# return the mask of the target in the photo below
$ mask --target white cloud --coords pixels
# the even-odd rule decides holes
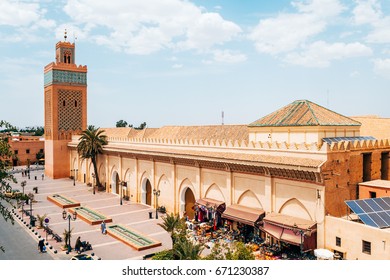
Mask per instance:
[[[377,22],[373,24],[373,30],[366,38],[368,42],[373,43],[390,43],[390,16],[381,19]]]
[[[2,0],[0,3],[0,26],[9,26],[13,28],[12,33],[2,34],[0,41],[13,43],[22,41],[37,41],[38,37],[33,32],[42,28],[47,29],[53,28],[56,24],[54,20],[47,19],[45,18],[46,10],[40,7],[39,3],[31,3],[9,0]]]
[[[39,4],[33,3],[25,3],[17,1],[5,0],[0,2],[0,25],[7,25],[16,27],[19,26],[27,26],[33,23],[38,21],[41,17]]]
[[[256,49],[260,52],[272,54],[277,54],[294,50],[304,43],[310,38],[326,30],[329,21],[340,14],[345,9],[338,0],[314,0],[306,2],[293,2],[292,5],[297,9],[297,13],[282,13],[275,17],[261,20],[248,37],[254,41]]]
[[[376,73],[380,76],[390,79],[390,59],[377,59],[375,60],[374,61],[374,69]]]
[[[217,13],[209,13],[187,1],[173,0],[161,1],[157,0],[141,1],[116,1],[94,0],[69,0],[64,9],[73,21],[73,24],[81,28],[88,25],[90,29],[83,31],[99,44],[106,45],[114,49],[136,54],[149,54],[165,48],[184,50],[192,49],[201,50],[208,50],[216,45],[220,45],[231,40],[241,32],[241,28],[233,22],[225,20]],[[98,31],[100,35],[96,36],[94,31]]]
[[[55,25],[55,21],[51,20],[45,19],[46,10],[40,7],[39,3],[28,3],[16,1],[8,0],[2,0],[0,3],[0,25],[5,25],[15,27],[28,27],[32,29],[41,28],[51,28]]]
[[[333,17],[338,15],[345,9],[343,5],[341,4],[339,0],[308,0],[308,1],[301,2],[303,1],[298,1],[292,2],[292,5],[297,8],[298,11],[302,13],[307,13],[315,15],[319,18],[324,18],[324,19]]]
[[[382,14],[379,3],[375,0],[358,0],[354,2],[356,2],[356,6],[352,11],[354,16],[353,19],[355,24],[359,25],[364,24],[371,24],[378,21],[382,16]]]
[[[330,66],[331,62],[335,60],[339,60],[347,58],[357,57],[372,56],[372,50],[368,47],[362,44],[357,42],[353,43],[335,43],[329,44],[323,41],[318,41],[311,44],[305,49],[301,52],[296,52],[288,54],[285,59],[288,63],[309,67],[313,67],[322,68]]]
[[[356,0],[356,5],[353,11],[353,20],[356,25],[371,25],[372,29],[366,38],[366,41],[370,43],[390,43],[390,16],[384,16],[381,7],[380,2],[376,0]]]
[[[171,67],[174,69],[179,69],[183,68],[183,65],[181,64],[175,64]]]
[[[241,53],[228,50],[217,50],[213,52],[214,54],[214,61],[218,62],[229,63],[239,63],[247,60],[247,59],[246,55]]]

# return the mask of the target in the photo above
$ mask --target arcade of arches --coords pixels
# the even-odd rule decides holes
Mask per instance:
[[[104,154],[98,157],[100,182],[110,182],[110,186],[106,186],[106,191],[118,195],[128,196],[130,202],[142,203],[153,207],[164,206],[168,212],[177,213],[181,215],[186,214],[191,220],[195,215],[194,206],[199,199],[206,198],[225,202],[227,209],[231,205],[237,205],[262,210],[266,213],[276,213],[313,221],[323,221],[324,209],[316,200],[318,193],[322,194],[324,190],[321,186],[313,182],[290,180],[253,173],[252,174],[222,170],[209,169],[196,166],[181,165],[153,160],[139,159],[124,155],[123,156]],[[93,179],[90,175],[89,164],[85,164],[86,168],[85,173],[79,171],[77,179],[81,181],[86,176],[86,183],[92,183]],[[81,162],[78,158],[76,150],[71,149],[73,168],[81,167]],[[317,227],[318,244],[323,242],[321,233],[324,225],[318,222]],[[156,198],[152,190],[160,190],[160,196]],[[127,187],[121,190],[120,182],[126,182]]]

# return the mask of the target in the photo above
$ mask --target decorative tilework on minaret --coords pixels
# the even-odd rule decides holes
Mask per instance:
[[[65,30],[64,40],[56,43],[55,61],[47,65],[44,69],[44,89],[45,111],[45,172],[48,177],[57,178],[69,177],[70,171],[67,144],[71,139],[72,135],[79,134],[87,128],[87,66],[76,65],[75,60],[75,43],[71,43],[67,41],[67,34]]]

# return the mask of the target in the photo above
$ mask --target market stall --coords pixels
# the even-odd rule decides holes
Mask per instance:
[[[265,214],[264,209],[254,208],[236,204],[232,205],[228,206],[222,215],[222,218],[225,219],[230,231],[232,231],[233,236],[245,242],[253,241],[257,238],[259,233],[258,231],[259,225]]]
[[[215,231],[218,226],[222,225],[221,215],[225,210],[226,206],[225,202],[209,198],[202,198],[197,200],[194,206],[195,216],[195,222],[200,223],[206,222],[211,223]]]
[[[263,226],[260,228],[269,235],[278,241],[281,241],[290,245],[299,246],[301,252],[307,252],[316,249],[317,233],[317,224],[313,221],[291,216],[277,213],[272,213],[263,218]]]

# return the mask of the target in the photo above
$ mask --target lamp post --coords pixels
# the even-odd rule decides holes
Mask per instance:
[[[293,231],[295,235],[300,235],[300,251],[301,255],[303,252],[304,242],[303,238],[304,240],[305,231],[301,229],[298,229],[297,225],[295,223],[292,230]],[[309,233],[309,230],[308,231]]]
[[[62,216],[64,220],[68,220],[68,254],[71,250],[71,245],[70,238],[71,240],[70,227],[70,222],[71,220],[75,221],[77,218],[77,214],[76,210],[73,214],[74,215],[68,214],[65,210],[62,212]]]
[[[73,182],[73,186],[75,186],[75,182],[77,174],[78,169],[74,169],[70,170],[73,172],[73,177],[74,181]]]
[[[95,175],[96,174],[92,173],[93,181],[93,193],[95,196]]]
[[[126,187],[127,186],[127,182],[123,181],[121,181],[120,184],[121,187],[120,192],[120,205],[123,205],[123,187]]]
[[[160,195],[160,190],[153,189],[153,194],[155,195],[156,199],[156,219],[158,219],[158,198]]]
[[[24,195],[24,189],[26,185],[26,181],[22,181],[21,184],[21,186],[23,190],[23,197]]]

